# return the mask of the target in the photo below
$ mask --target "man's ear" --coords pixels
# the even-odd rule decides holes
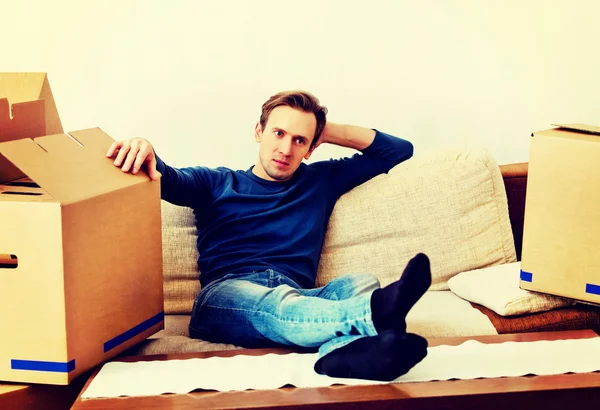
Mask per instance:
[[[309,149],[309,151],[305,154],[304,159],[308,160],[312,154],[316,147],[316,145],[314,146],[313,147]]]
[[[262,128],[259,122],[258,121],[255,127],[255,138],[256,142],[260,143],[262,139]]]

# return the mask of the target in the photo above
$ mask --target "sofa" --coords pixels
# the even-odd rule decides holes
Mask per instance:
[[[346,273],[373,273],[384,286],[398,278],[409,259],[419,252],[425,252],[430,258],[432,271],[432,285],[407,316],[407,330],[428,338],[560,330],[591,329],[600,332],[600,308],[568,301],[539,311],[523,309],[519,315],[504,316],[484,306],[461,298],[450,289],[451,279],[469,271],[484,272],[492,267],[511,266],[517,270],[521,252],[527,176],[527,163],[498,166],[490,154],[479,147],[455,147],[435,150],[416,156],[343,195],[338,201],[330,219],[317,276],[316,286],[322,286],[333,278]],[[189,338],[188,325],[194,299],[200,290],[194,213],[189,209],[162,202],[165,329],[127,351],[127,355],[164,354],[237,349],[234,345],[218,344]],[[475,293],[493,294],[484,277]],[[518,288],[518,278],[511,285]]]

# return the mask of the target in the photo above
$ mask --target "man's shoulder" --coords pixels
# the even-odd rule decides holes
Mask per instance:
[[[325,179],[330,172],[331,166],[328,161],[320,161],[307,164],[302,162],[296,172],[301,180],[321,180]]]

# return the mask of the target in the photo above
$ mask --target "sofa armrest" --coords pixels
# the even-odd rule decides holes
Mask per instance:
[[[517,260],[521,261],[521,255],[525,206],[526,190],[528,171],[528,163],[514,163],[512,164],[500,165],[500,170],[504,181],[508,204],[510,221],[511,223],[517,257]]]

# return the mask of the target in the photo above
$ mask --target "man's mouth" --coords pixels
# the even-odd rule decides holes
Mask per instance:
[[[289,165],[287,162],[275,159],[273,161],[280,167],[285,167]]]

